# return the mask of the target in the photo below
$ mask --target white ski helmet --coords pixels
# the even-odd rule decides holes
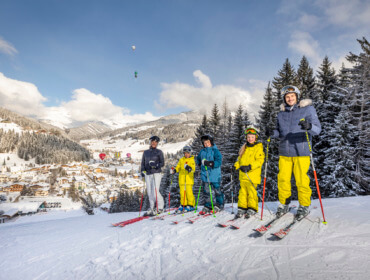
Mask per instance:
[[[298,102],[300,95],[300,90],[296,87],[291,85],[287,85],[282,88],[280,92],[281,92],[281,95],[284,103],[286,103],[285,98],[286,94],[290,93],[294,93],[296,94],[297,102]]]

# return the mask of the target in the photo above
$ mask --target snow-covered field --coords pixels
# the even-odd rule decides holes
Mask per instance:
[[[141,159],[143,151],[149,148],[149,144],[144,144],[144,140],[137,140],[129,139],[125,140],[95,139],[91,139],[89,140],[82,140],[80,144],[89,144],[88,148],[93,151],[95,151],[94,156],[95,159],[99,159],[99,155],[100,151],[105,151],[109,150],[111,153],[108,155],[113,158],[115,152],[120,152],[122,157],[125,157],[127,153],[131,153],[131,157],[134,159]],[[176,143],[165,143],[160,142],[157,149],[161,149],[165,153],[175,153],[181,150],[184,146],[189,144],[191,142],[191,138],[189,140]]]
[[[146,220],[121,228],[110,227],[111,223],[135,217],[138,213],[128,213],[108,214],[98,210],[94,216],[88,216],[79,210],[69,211],[57,211],[46,214],[19,218],[15,221],[0,225],[0,279],[197,279],[369,279],[370,269],[370,196],[362,197],[327,199],[323,201],[328,225],[317,222],[322,213],[317,199],[311,204],[317,207],[311,211],[310,219],[305,219],[284,239],[280,241],[270,240],[270,234],[259,238],[250,237],[253,228],[261,224],[260,220],[253,218],[239,230],[234,230],[215,227],[217,220],[226,219],[230,216],[230,207],[216,218],[204,218],[192,225],[184,222],[173,226],[168,218],[164,220]],[[276,230],[292,219],[292,214],[288,214],[272,229]],[[272,202],[267,204],[271,210],[276,210],[277,202]],[[266,209],[264,220],[268,220],[269,213]]]

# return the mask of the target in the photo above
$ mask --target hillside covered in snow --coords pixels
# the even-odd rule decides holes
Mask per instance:
[[[20,217],[15,221],[0,225],[0,263],[1,279],[196,279],[363,279],[368,279],[370,271],[370,232],[369,211],[370,196],[328,199],[323,200],[327,225],[322,224],[319,201],[313,200],[310,215],[305,219],[283,239],[279,241],[272,239],[270,234],[256,238],[252,230],[270,219],[270,214],[266,209],[263,222],[257,217],[253,217],[237,230],[216,227],[217,222],[232,218],[230,205],[215,218],[208,217],[191,224],[184,221],[174,226],[171,221],[182,217],[168,217],[163,220],[146,220],[120,228],[111,226],[112,223],[139,216],[138,213],[124,213],[110,214],[97,210],[95,215],[89,216],[80,210],[68,211],[52,211],[46,214]],[[291,221],[295,210],[293,210],[271,229],[275,231]],[[272,211],[276,210],[277,202],[268,202],[268,206]]]

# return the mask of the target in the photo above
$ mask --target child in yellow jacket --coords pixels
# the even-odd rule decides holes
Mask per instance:
[[[195,167],[195,163],[194,156],[191,155],[191,147],[186,146],[183,148],[184,156],[179,161],[175,169],[171,169],[171,173],[173,174],[177,172],[179,173],[179,179],[178,177],[180,189],[180,206],[176,212],[188,212],[194,210],[195,200],[193,193],[194,175]]]
[[[248,127],[244,133],[246,136],[247,143],[240,148],[238,160],[234,165],[236,170],[240,169],[239,173],[240,187],[238,201],[238,211],[235,218],[240,218],[244,216],[248,218],[258,212],[258,202],[257,187],[261,182],[261,171],[265,156],[262,143],[257,142],[258,136],[258,131],[253,127]]]

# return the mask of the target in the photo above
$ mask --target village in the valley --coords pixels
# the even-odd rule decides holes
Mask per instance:
[[[94,213],[93,206],[99,205],[102,210],[109,211],[110,203],[117,199],[119,193],[123,190],[142,190],[143,183],[138,172],[140,162],[129,157],[125,156],[121,158],[120,153],[114,153],[113,157],[102,158],[93,159],[89,162],[75,162],[67,164],[46,164],[42,165],[30,164],[23,164],[20,166],[14,166],[8,167],[4,164],[1,169],[0,180],[0,223],[12,221],[23,215],[42,214],[56,208],[62,210],[78,209],[82,207],[90,214]]]

